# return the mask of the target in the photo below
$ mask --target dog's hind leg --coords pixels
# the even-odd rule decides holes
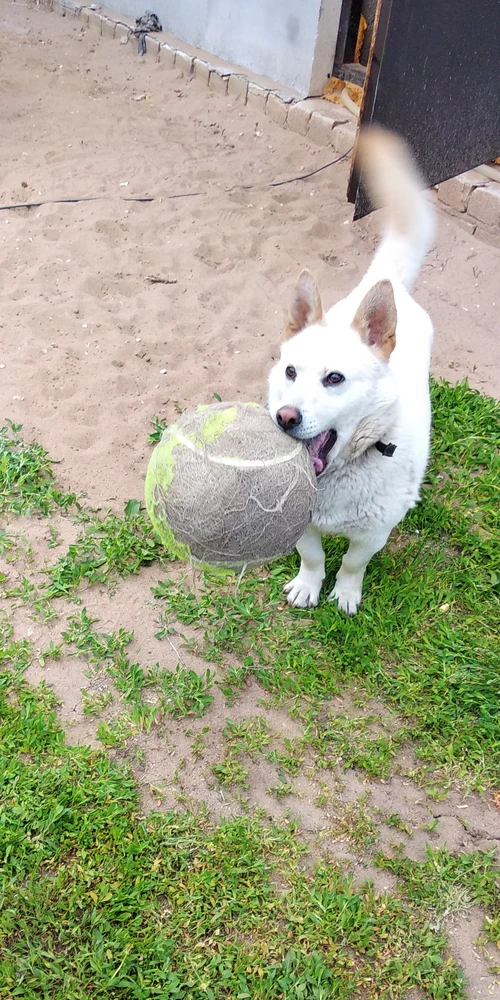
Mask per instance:
[[[391,523],[390,527],[380,526],[370,531],[357,532],[350,534],[350,544],[337,575],[335,586],[328,599],[337,603],[339,609],[350,615],[356,614],[361,599],[363,579],[367,565],[373,555],[383,548],[386,543],[393,526]]]
[[[296,607],[312,607],[317,605],[325,573],[325,559],[320,532],[311,524],[299,540],[296,547],[301,557],[301,563],[298,575],[283,588],[287,596],[289,604]]]

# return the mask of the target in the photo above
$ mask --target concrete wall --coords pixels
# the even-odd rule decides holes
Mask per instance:
[[[333,64],[341,0],[147,0],[117,0],[114,8],[127,16],[139,17],[147,6],[157,14],[165,30],[179,39],[281,84],[295,89],[304,96],[320,93]]]

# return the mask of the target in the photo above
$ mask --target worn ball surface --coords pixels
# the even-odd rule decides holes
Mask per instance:
[[[146,480],[146,506],[156,534],[169,552],[182,559],[237,569],[249,565],[258,565],[290,552],[310,522],[316,491],[316,479],[309,453],[303,443],[283,433],[273,422],[267,411],[257,404],[237,402],[200,407],[196,412],[184,415],[165,431],[150,460]]]

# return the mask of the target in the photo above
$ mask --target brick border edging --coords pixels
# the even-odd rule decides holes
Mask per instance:
[[[356,133],[356,122],[351,113],[339,105],[326,102],[321,98],[301,98],[290,91],[284,91],[255,81],[248,75],[189,53],[179,46],[161,41],[153,34],[146,34],[146,51],[169,68],[178,68],[184,75],[198,79],[213,92],[251,106],[270,117],[277,124],[310,139],[317,144],[330,147],[341,157],[353,147]],[[488,180],[476,171],[469,171],[435,186],[439,206],[454,217],[467,232],[500,247],[500,184]],[[69,12],[105,37],[116,38],[130,37],[133,26],[125,21],[112,18],[87,5],[80,5],[72,0],[54,0],[64,13]]]
[[[489,181],[475,169],[448,180],[436,186],[439,203],[449,214],[453,215],[462,227],[469,233],[500,247],[500,184],[494,181]]]
[[[213,92],[255,107],[279,125],[290,129],[320,145],[329,146],[340,156],[346,153],[353,147],[355,135],[355,122],[351,113],[339,106],[326,102],[320,98],[302,99],[291,91],[280,90],[253,80],[251,74],[247,75],[190,54],[179,46],[159,41],[155,34],[146,34],[146,51],[167,67],[179,69],[184,75],[198,79]],[[87,5],[80,5],[72,0],[54,0],[64,13],[70,13],[106,37],[115,38],[130,36],[133,25],[123,20],[114,19]]]

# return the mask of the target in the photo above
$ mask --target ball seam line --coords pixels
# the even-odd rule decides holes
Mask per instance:
[[[253,460],[234,458],[236,457],[212,456],[198,448],[187,438],[180,431],[176,430],[175,435],[179,443],[183,445],[198,455],[203,455],[210,462],[214,464],[243,468],[264,468],[276,466],[289,461],[297,456],[303,446],[303,441],[298,441],[294,450],[287,455],[277,457],[270,459],[259,459]]]

